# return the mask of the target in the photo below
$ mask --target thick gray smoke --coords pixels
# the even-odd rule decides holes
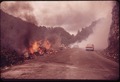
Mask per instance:
[[[61,46],[61,37],[59,35],[53,34],[51,34],[45,37],[47,38],[45,39],[49,40],[49,41],[52,45],[50,46],[54,49],[60,48],[58,47]]]
[[[86,44],[94,44],[95,50],[103,49],[107,48],[108,44],[108,40],[109,30],[107,30],[111,28],[110,27],[112,20],[111,22],[111,17],[110,15],[110,19],[105,19],[105,18],[99,21],[99,23],[97,23],[94,27],[93,32],[87,39],[82,41],[83,42],[76,42],[70,45],[70,47],[73,47],[77,45],[80,47],[78,48],[81,48],[86,49],[84,48],[88,45]]]
[[[24,20],[35,24],[36,26],[37,24],[37,22],[35,17],[33,13],[33,9],[34,10],[30,4],[26,2],[19,2],[21,1],[17,2],[18,1],[14,2],[11,2],[13,1],[9,2],[5,1],[6,2],[2,2],[1,5],[1,9],[6,12],[16,17],[19,17]]]

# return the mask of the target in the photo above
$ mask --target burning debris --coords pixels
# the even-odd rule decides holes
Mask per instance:
[[[46,39],[44,40],[34,41],[30,43],[30,44],[29,48],[25,48],[25,50],[23,52],[25,59],[32,59],[36,57],[37,56],[42,56],[46,54],[53,54],[57,52],[57,50],[56,50],[51,47],[51,43]]]
[[[21,54],[14,50],[9,48],[3,48],[2,46],[1,51],[2,55],[1,56],[1,61],[2,59],[0,67],[1,66],[2,67],[3,65],[3,67],[7,65],[8,66],[14,65],[15,64],[19,64],[23,62],[25,61],[23,60],[33,59],[37,57],[38,56],[42,56],[46,54],[46,55],[50,55],[55,54],[59,51],[55,49],[54,50],[51,46],[51,44],[46,38],[45,40],[41,40],[37,41],[37,40],[30,43],[28,48],[25,48],[22,52]]]

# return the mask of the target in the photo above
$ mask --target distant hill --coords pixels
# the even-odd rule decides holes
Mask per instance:
[[[95,26],[101,19],[99,19],[94,21],[90,24],[92,25],[87,26],[89,27],[82,28],[81,33],[78,29],[78,32],[76,36],[75,37],[75,41],[81,42],[82,40],[87,39],[89,35],[93,33],[93,28],[94,30]]]
[[[61,27],[51,28],[46,28],[45,26],[41,26],[39,27],[31,23],[29,23],[20,19],[16,17],[14,17],[6,13],[1,10],[0,9],[1,15],[0,14],[1,18],[1,24],[0,22],[1,26],[1,45],[5,47],[9,47],[18,50],[16,51],[21,51],[23,48],[28,47],[29,47],[29,43],[34,40],[41,40],[46,39],[46,38],[50,40],[52,44],[55,44],[55,42],[58,43],[57,41],[61,41],[59,43],[61,44],[62,41],[63,44],[69,44],[70,42],[69,43],[66,41],[69,41],[72,37],[71,35],[62,28]]]
[[[96,23],[97,25],[98,20],[93,22],[91,25],[81,30],[83,31],[79,32],[79,30],[76,36],[75,34],[75,36],[70,34],[61,27],[48,27],[50,28],[43,26],[39,26],[39,27],[31,23],[24,21],[19,18],[15,17],[4,12],[0,9],[1,17],[0,16],[1,20],[1,24],[0,22],[1,28],[1,44],[2,46],[11,48],[15,49],[19,52],[21,52],[21,50],[27,47],[29,47],[30,42],[34,41],[35,40],[41,40],[48,39],[55,48],[60,45],[63,44],[67,46],[68,45],[77,41],[79,41],[79,42],[85,39],[92,33],[92,29],[95,25]]]

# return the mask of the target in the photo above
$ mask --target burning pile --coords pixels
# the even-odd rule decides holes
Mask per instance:
[[[51,43],[46,39],[44,40],[34,41],[30,43],[30,46],[23,51],[25,58],[29,59],[30,57],[30,59],[34,58],[39,55],[50,54],[52,54],[54,51],[51,46]]]
[[[55,54],[59,51],[51,46],[53,46],[49,40],[45,39],[46,40],[41,40],[37,41],[37,40],[32,41],[29,43],[29,47],[26,47],[23,51],[22,53],[19,53],[15,50],[10,49],[12,48],[1,48],[1,53],[2,53],[1,57],[2,59],[0,67],[1,66],[6,66],[7,65],[8,66],[21,63],[25,61],[23,60],[29,59],[33,59],[38,56],[47,54],[50,55]],[[62,44],[59,48],[61,48],[58,50],[63,50],[63,46],[64,47]]]

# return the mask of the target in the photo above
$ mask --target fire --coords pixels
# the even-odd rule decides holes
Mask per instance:
[[[39,47],[39,45],[37,41],[35,41],[32,46],[34,52],[37,52]]]
[[[34,52],[32,48],[29,48],[30,53],[33,54]]]
[[[47,40],[45,40],[43,44],[43,47],[47,48],[45,49],[50,49],[51,45],[49,41]]]
[[[51,47],[51,43],[47,40],[41,41],[43,40],[37,41],[38,40],[31,42],[29,48],[26,48],[24,51],[24,55],[27,55],[29,54],[29,56],[33,57],[31,56],[36,56],[36,54],[40,53],[38,54],[42,55],[49,52]],[[38,53],[35,53],[36,52]],[[26,57],[27,57],[28,56],[26,56]]]
[[[40,46],[39,41],[34,41],[30,46],[29,50],[32,55],[33,53],[38,51],[39,47]]]

